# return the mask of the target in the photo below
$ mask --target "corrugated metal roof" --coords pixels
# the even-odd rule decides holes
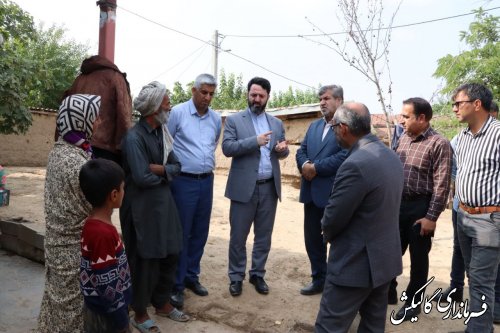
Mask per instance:
[[[282,117],[305,114],[304,115],[311,113],[315,113],[320,112],[319,102],[312,104],[307,104],[295,106],[288,107],[274,108],[266,109],[266,112],[274,116],[278,117]],[[214,110],[217,112],[223,117],[242,111],[240,110]]]

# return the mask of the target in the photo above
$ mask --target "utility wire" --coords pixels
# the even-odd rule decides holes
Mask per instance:
[[[314,90],[318,89],[316,87],[300,82],[285,76],[269,69],[250,60],[233,53],[227,50],[221,50],[233,56],[249,63],[277,76],[287,80],[298,84],[309,88]]]
[[[196,40],[216,48],[220,51],[228,54],[239,59],[249,63],[277,76],[287,80],[309,88],[316,90],[316,88],[312,86],[298,81],[285,76],[267,68],[252,61],[248,59],[238,55],[234,53],[230,50],[221,49],[220,45],[214,45],[214,43],[206,41],[200,38],[181,31],[167,26],[147,18],[137,13],[131,11],[123,7],[119,6],[117,7],[121,9],[130,14],[138,17],[153,24],[157,25],[163,28],[177,33]]]
[[[307,34],[285,35],[242,35],[220,34],[225,37],[246,38],[291,38],[314,37],[335,35],[346,34],[350,31],[343,31],[341,32],[335,32],[323,34]],[[411,23],[393,26],[391,27],[383,27],[374,29],[362,30],[360,32],[376,31],[401,28],[412,26],[419,25],[441,21],[466,16],[477,14],[473,12],[471,13],[467,13],[461,14],[440,18],[429,20]],[[494,8],[484,9],[483,12],[486,12],[494,10],[499,9],[500,7],[492,7]]]
[[[198,54],[192,61],[184,70],[184,71],[180,73],[177,77],[177,81],[183,76],[186,71],[190,69],[193,65],[204,52],[205,51],[205,47],[203,50],[203,51]]]
[[[188,55],[184,57],[179,61],[175,64],[164,71],[151,80],[152,81],[153,81],[164,75],[179,65],[183,62],[190,58],[190,57],[201,49],[207,46],[206,44],[202,44],[201,46],[192,52]]]
[[[195,39],[203,43],[209,44],[210,45],[214,45],[202,39],[197,37],[181,31],[164,25],[162,24],[147,18],[141,15],[131,11],[121,6],[117,7],[127,12],[132,15],[136,16],[144,20],[159,26],[165,29],[170,30],[177,33],[193,39]]]

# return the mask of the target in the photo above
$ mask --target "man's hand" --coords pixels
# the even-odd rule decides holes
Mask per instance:
[[[270,135],[272,134],[272,131],[268,131],[268,132],[263,133],[257,136],[257,141],[259,146],[263,146],[269,143],[270,139]]]
[[[423,218],[416,221],[415,224],[420,224],[421,226],[420,231],[420,235],[423,236],[433,236],[436,228],[436,222],[430,220],[426,218]]]
[[[306,163],[302,168],[302,175],[306,180],[310,181],[315,177],[317,173],[316,172],[315,167],[313,163]]]
[[[154,164],[150,164],[149,167],[151,172],[156,175],[160,176],[164,176],[165,172],[164,166],[162,165]]]
[[[276,152],[279,153],[283,152],[284,151],[288,148],[288,143],[287,139],[276,144],[275,149]]]

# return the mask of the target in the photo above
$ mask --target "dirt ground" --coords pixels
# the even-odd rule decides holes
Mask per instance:
[[[270,288],[269,295],[260,295],[246,280],[243,285],[243,295],[233,298],[228,291],[227,265],[229,230],[228,216],[229,212],[229,200],[223,196],[227,177],[227,170],[217,170],[215,180],[214,200],[210,233],[202,263],[201,282],[209,289],[209,297],[199,297],[187,290],[184,310],[193,316],[194,320],[184,324],[175,323],[168,319],[152,316],[164,332],[312,332],[318,310],[321,296],[303,296],[299,294],[299,289],[310,281],[310,268],[303,241],[303,207],[298,201],[298,178],[283,179],[283,201],[279,203],[273,235],[273,243],[267,266],[266,280]],[[13,217],[21,217],[34,223],[38,227],[43,228],[44,223],[43,208],[43,191],[45,172],[44,168],[7,167],[7,186],[11,191],[10,206],[0,208],[0,218]],[[427,289],[427,295],[432,295],[437,288],[446,288],[449,282],[452,242],[451,212],[447,210],[441,214],[430,257],[430,276],[436,278]],[[458,320],[442,319],[447,313],[440,313],[434,308],[427,314],[422,313],[416,323],[406,322],[397,326],[392,324],[390,320],[391,311],[398,310],[402,303],[396,306],[389,306],[387,317],[386,332],[417,332],[432,331],[437,332],[464,331],[463,319]],[[408,254],[404,258],[404,272],[398,279],[401,291],[408,283],[409,265]],[[248,256],[251,259],[251,246],[253,238],[251,233],[247,246]],[[35,327],[36,317],[26,324],[31,327]],[[119,221],[115,212],[113,220],[119,229]],[[358,318],[349,332],[356,332]]]

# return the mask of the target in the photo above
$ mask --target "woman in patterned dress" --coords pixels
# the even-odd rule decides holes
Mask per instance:
[[[87,160],[91,159],[92,154],[89,142],[92,134],[92,129],[100,108],[100,96],[77,94],[66,97],[59,108],[56,125],[60,135],[48,157],[44,195],[46,227],[45,244],[45,287],[38,322],[37,332],[44,333],[66,333],[81,332],[83,328],[83,299],[79,288],[80,238],[84,220],[92,209],[80,189],[78,176],[81,167]]]

